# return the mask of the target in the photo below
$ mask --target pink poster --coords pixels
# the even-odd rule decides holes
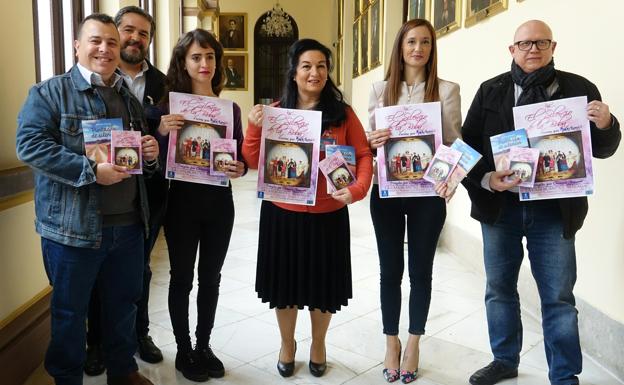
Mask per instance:
[[[141,131],[115,131],[114,129],[111,133],[111,160],[116,165],[126,167],[127,172],[130,174],[142,174],[142,156],[141,135]]]
[[[424,196],[436,196],[434,184],[424,179],[425,171],[433,158],[436,150],[442,142],[441,115],[441,107],[440,102],[403,105],[379,108],[375,110],[376,124],[377,129],[390,128],[391,136],[384,146],[377,149],[377,160],[379,191],[381,198]]]
[[[521,201],[585,196],[593,194],[594,187],[593,178],[591,141],[589,120],[586,113],[587,98],[583,96],[556,100],[517,107],[513,109],[515,129],[526,129],[530,147],[540,149],[536,169],[534,187],[520,187],[520,197]]]
[[[211,161],[210,140],[215,139],[233,139],[233,102],[225,99],[189,94],[170,92],[170,114],[183,114],[186,122],[180,130],[171,132],[169,138],[166,171],[166,177],[169,179],[222,186],[228,186],[229,180],[225,175],[211,175]]]
[[[317,185],[321,127],[321,111],[316,111],[278,108],[265,106],[263,122],[258,173],[258,198],[272,201],[313,206],[315,202]]]

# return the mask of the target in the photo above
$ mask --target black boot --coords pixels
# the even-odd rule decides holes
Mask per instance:
[[[206,348],[202,348],[196,347],[196,352],[199,357],[200,363],[205,369],[208,373],[211,378],[220,378],[224,376],[224,366],[221,360],[215,355],[210,346]]]
[[[138,349],[139,357],[144,361],[150,363],[157,363],[163,361],[163,356],[161,351],[154,343],[152,339],[149,335],[145,335],[138,338]]]
[[[184,377],[192,381],[199,382],[207,381],[210,377],[206,369],[201,365],[199,357],[195,351],[191,349],[192,350],[178,350],[175,361],[175,367],[182,373]]]
[[[87,357],[84,366],[84,371],[86,375],[93,376],[98,376],[105,372],[105,366],[103,360],[102,346],[100,345],[87,346]]]
[[[491,363],[475,372],[469,379],[470,384],[475,385],[493,385],[504,379],[513,378],[518,377],[518,371],[516,367],[510,367],[499,361],[492,361]]]

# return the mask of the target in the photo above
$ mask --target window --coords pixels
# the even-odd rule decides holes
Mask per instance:
[[[154,0],[140,0],[140,7],[152,16],[156,21],[156,9]],[[149,49],[148,56],[151,63],[155,65],[156,61],[156,41],[155,36],[151,36],[152,40]]]
[[[67,71],[73,66],[75,59],[73,46],[76,35],[78,25],[85,16],[98,11],[98,0],[33,0],[33,19],[35,43],[36,75],[37,82]]]

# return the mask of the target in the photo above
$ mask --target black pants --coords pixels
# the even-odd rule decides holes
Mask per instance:
[[[172,182],[165,221],[165,233],[170,259],[171,275],[168,300],[170,316],[178,350],[187,350],[191,348],[189,325],[189,296],[192,289],[198,244],[199,246],[197,312],[197,325],[195,333],[198,347],[203,348],[208,346],[211,332],[213,327],[218,300],[222,266],[227,252],[234,222],[234,209],[231,188],[180,182]]]
[[[383,328],[384,335],[397,335],[398,331],[401,303],[401,284],[404,268],[404,247],[405,225],[407,218],[408,254],[408,269],[410,280],[409,319],[409,334],[423,335],[430,305],[433,261],[437,244],[446,216],[446,205],[443,199],[438,197],[379,198],[378,185],[374,184],[371,194],[370,209],[375,232],[380,263],[380,291]]]
[[[150,233],[144,243],[144,258],[143,281],[141,298],[136,304],[137,308],[136,319],[136,334],[138,338],[148,335],[149,331],[149,323],[148,308],[150,285],[152,274],[150,267],[150,258],[151,252],[155,244],[161,225],[160,221],[150,225]],[[101,305],[97,281],[92,291],[88,311],[87,334],[87,343],[89,346],[102,345],[102,326],[101,321],[102,317],[101,312]]]

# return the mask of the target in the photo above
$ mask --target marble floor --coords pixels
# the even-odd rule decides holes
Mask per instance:
[[[309,318],[306,311],[300,312],[296,335],[298,346],[295,375],[288,379],[281,378],[275,368],[280,344],[274,312],[257,299],[254,287],[257,232],[260,202],[255,196],[256,173],[234,181],[236,219],[230,247],[223,270],[220,299],[211,341],[212,347],[225,364],[227,374],[221,379],[210,379],[209,384],[386,384],[382,376],[385,341],[382,330],[379,296],[379,272],[374,235],[369,213],[367,199],[350,206],[353,280],[354,295],[348,306],[333,317],[327,337],[328,370],[322,378],[312,377],[307,368],[309,345],[311,337]],[[462,263],[461,257],[439,248],[434,265],[433,291],[426,335],[421,341],[419,378],[414,384],[427,385],[444,385],[467,384],[471,372],[491,362],[483,301],[484,277]],[[173,365],[176,351],[167,305],[169,270],[166,243],[160,238],[152,256],[153,275],[150,300],[151,334],[165,356],[164,362],[155,365],[147,364],[137,359],[141,372],[158,385],[193,384],[176,371]],[[518,378],[500,382],[504,385],[548,385],[547,370],[540,324],[528,315],[524,315],[524,344]],[[589,357],[585,357],[581,383],[585,385],[623,385]],[[404,277],[400,338],[407,341],[407,295],[410,282]],[[26,385],[46,385],[52,382],[41,367],[27,380]],[[85,378],[85,385],[106,385],[106,375]],[[192,318],[191,327],[196,325]]]

